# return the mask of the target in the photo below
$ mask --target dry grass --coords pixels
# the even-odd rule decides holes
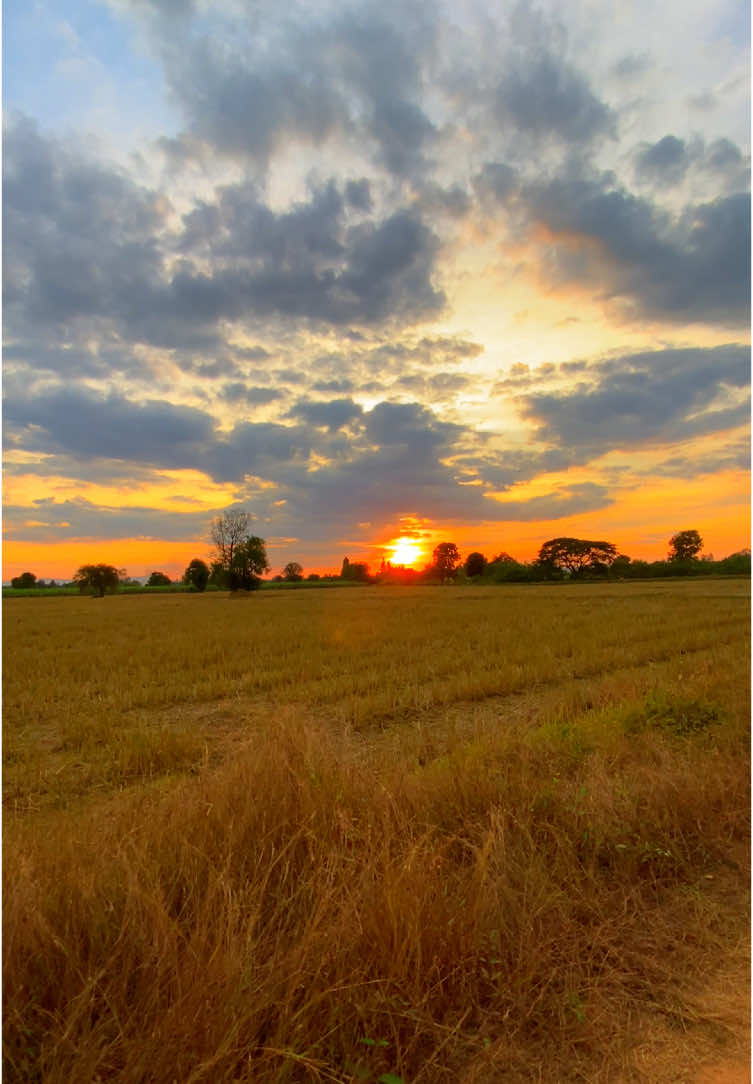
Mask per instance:
[[[4,923],[5,1066],[8,1079],[51,1082],[379,1081],[432,1082],[693,1080],[692,1067],[736,1049],[745,1026],[744,989],[732,1014],[703,992],[724,973],[745,974],[749,751],[747,583],[711,582],[675,585],[296,593],[232,602],[219,597],[31,600],[5,604],[6,785]],[[680,1066],[645,1053],[646,1022],[684,1038]]]

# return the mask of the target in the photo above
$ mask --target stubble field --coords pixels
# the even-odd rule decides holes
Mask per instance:
[[[749,852],[749,583],[738,579],[682,582],[265,592],[241,599],[219,595],[7,600],[4,605],[4,1049],[7,1080],[55,1082],[337,1082],[698,1081],[708,1069],[746,1063]]]

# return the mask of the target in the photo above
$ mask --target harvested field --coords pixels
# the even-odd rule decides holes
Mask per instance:
[[[745,580],[268,592],[240,599],[221,594],[5,600],[4,611],[4,1037],[7,1080],[46,1082],[345,1082],[702,1081],[747,1065],[749,829],[749,584]]]

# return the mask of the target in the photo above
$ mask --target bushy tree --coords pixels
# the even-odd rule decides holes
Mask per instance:
[[[288,563],[282,571],[284,579],[289,582],[297,582],[303,580],[303,568],[300,563],[294,561]]]
[[[83,592],[88,588],[99,597],[104,597],[106,591],[115,591],[126,574],[124,570],[118,570],[113,566],[103,563],[91,564],[81,566],[74,575],[72,582]]]
[[[37,578],[35,574],[27,571],[11,579],[11,587],[18,589],[25,589],[32,588],[37,585]]]
[[[451,542],[442,542],[437,545],[433,552],[433,564],[442,581],[452,578],[461,560],[456,544]]]
[[[260,576],[269,569],[265,541],[257,536],[248,535],[250,519],[248,512],[232,509],[213,519],[211,527],[211,537],[215,550],[211,579],[220,586],[227,587],[232,591],[257,589],[261,583]]]
[[[603,571],[609,567],[617,556],[616,545],[603,541],[596,541],[565,537],[560,537],[545,542],[540,549],[537,561],[542,565],[561,570],[566,570],[572,575],[577,576],[586,570]]]
[[[697,530],[692,529],[681,531],[672,536],[669,542],[668,560],[674,562],[682,561],[697,560],[703,545],[703,540]]]
[[[256,590],[261,586],[261,575],[269,569],[269,565],[264,540],[257,536],[248,536],[236,546],[231,567],[229,571],[231,591],[243,590],[247,591]]]
[[[150,587],[169,586],[171,582],[170,578],[162,572],[153,570],[146,582],[146,586]]]
[[[505,551],[501,551],[499,554],[492,558],[490,564],[517,564],[516,560],[510,554]]]
[[[718,563],[719,571],[726,574],[751,576],[751,550],[746,548],[742,550],[730,555],[723,559]]]
[[[610,571],[611,575],[623,578],[630,575],[631,565],[631,557],[619,553],[612,563]]]
[[[183,583],[190,586],[195,590],[202,593],[206,588],[210,575],[210,571],[206,563],[202,559],[193,558],[185,570],[183,577]]]
[[[475,551],[468,555],[464,564],[464,570],[466,575],[470,578],[482,575],[487,565],[487,561],[482,553]]]

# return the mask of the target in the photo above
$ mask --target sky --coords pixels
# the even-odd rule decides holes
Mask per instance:
[[[344,556],[376,566],[402,538],[414,541],[419,566],[438,542],[531,561],[544,541],[559,536],[606,539],[633,558],[662,559],[675,531],[696,528],[717,560],[749,544],[750,168],[749,6],[746,0],[489,2],[194,0],[7,0],[3,7],[4,61],[3,213],[4,580],[25,570],[65,580],[83,563],[105,561],[140,577],[157,568],[178,577],[190,559],[210,555],[209,523],[225,509],[246,509],[276,572],[293,559],[307,572],[339,569]]]

